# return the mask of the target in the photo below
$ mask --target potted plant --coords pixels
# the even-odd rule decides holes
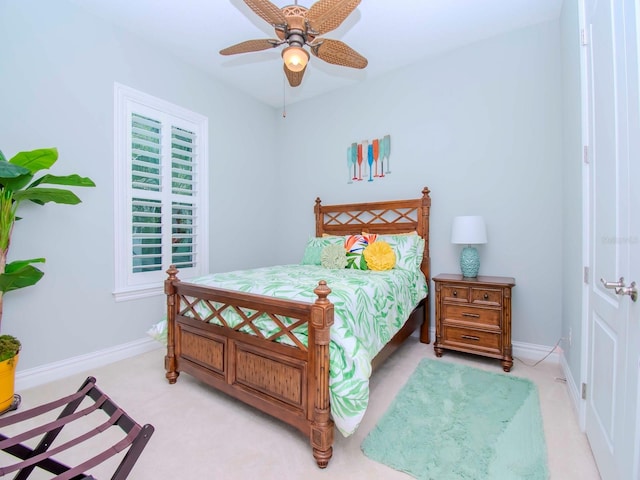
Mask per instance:
[[[18,153],[8,161],[0,150],[0,333],[1,327],[4,294],[10,291],[35,285],[45,274],[33,264],[46,262],[44,258],[36,258],[28,260],[20,260],[6,263],[15,221],[21,219],[16,214],[22,202],[29,201],[41,205],[51,202],[74,205],[82,201],[70,190],[56,187],[56,185],[79,187],[92,187],[96,185],[91,179],[74,174],[65,176],[43,175],[34,180],[34,175],[40,171],[50,169],[58,159],[57,148],[48,148]],[[14,400],[15,369],[21,345],[18,339],[10,335],[2,334],[0,338],[0,414],[16,407]]]

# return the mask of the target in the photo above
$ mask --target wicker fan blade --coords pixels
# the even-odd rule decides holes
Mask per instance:
[[[286,19],[280,8],[278,7],[268,0],[244,0],[245,3],[258,15],[270,24],[274,26],[278,25],[283,26],[287,24]]]
[[[346,18],[359,4],[361,0],[319,0],[306,12],[306,17],[309,23],[309,27],[313,31],[315,35],[322,35],[338,27]]]
[[[283,64],[284,71],[289,83],[291,87],[296,87],[300,85],[302,81],[304,74],[306,70],[306,67],[302,70],[298,72],[294,72],[290,70]]]
[[[252,52],[264,50],[278,46],[279,42],[277,40],[269,39],[261,39],[257,40],[250,40],[242,42],[226,48],[218,52],[223,55],[232,55],[236,54]]]
[[[312,54],[325,61],[332,64],[354,68],[361,69],[365,68],[368,64],[368,60],[343,42],[337,40],[323,39],[316,39],[310,47]]]

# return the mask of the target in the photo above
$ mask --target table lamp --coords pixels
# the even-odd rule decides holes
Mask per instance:
[[[480,263],[479,253],[473,245],[482,244],[486,244],[487,240],[486,227],[482,216],[459,216],[454,218],[452,228],[451,239],[451,243],[467,245],[462,250],[460,257],[460,266],[463,276],[472,278],[477,277],[479,269]]]

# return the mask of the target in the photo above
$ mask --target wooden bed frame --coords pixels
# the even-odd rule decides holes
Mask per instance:
[[[314,304],[226,290],[182,282],[177,277],[178,270],[171,266],[166,282],[168,330],[165,361],[166,377],[171,384],[175,383],[180,373],[185,372],[241,401],[294,426],[309,437],[316,462],[321,469],[326,467],[332,455],[334,424],[330,414],[329,387],[329,356],[330,328],[333,323],[334,307],[327,297],[332,290],[321,280],[314,292],[317,296]],[[425,187],[420,199],[323,206],[319,198],[315,202],[316,236],[368,233],[389,234],[416,232],[425,239],[425,250],[421,268],[430,286],[429,228],[430,200],[429,189]],[[420,327],[420,342],[429,343],[430,294],[413,311],[403,327],[373,360],[374,368],[392,353],[416,328]],[[266,314],[281,327],[281,331],[266,339],[251,322],[262,314]],[[227,327],[223,316],[226,310],[234,310],[243,318],[242,323],[234,328]],[[295,337],[292,329],[308,323],[308,348]],[[283,317],[291,317],[297,321],[287,328],[279,319]],[[205,316],[197,313],[195,305],[204,306],[211,312]],[[285,338],[291,340],[296,346],[286,345],[275,340]],[[241,333],[239,329],[248,326],[255,334]],[[209,323],[215,317],[223,326]]]

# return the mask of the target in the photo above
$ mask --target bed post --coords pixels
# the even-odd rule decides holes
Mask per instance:
[[[331,291],[327,286],[326,281],[321,280],[314,291],[318,297],[312,307],[311,318],[311,327],[309,331],[309,337],[311,370],[315,380],[315,392],[309,392],[314,394],[310,439],[317,465],[321,468],[326,468],[332,455],[332,446],[334,438],[334,423],[330,416],[329,383],[329,359],[330,329],[333,323],[334,308],[332,303],[327,298]]]
[[[322,235],[323,229],[323,216],[321,213],[321,200],[318,196],[315,201],[314,211],[315,215],[315,224],[316,236],[319,237]]]
[[[175,351],[175,318],[177,310],[179,304],[174,283],[180,281],[177,277],[178,269],[172,264],[167,271],[168,277],[164,283],[164,291],[167,297],[167,354],[165,357],[165,363],[166,377],[171,385],[175,383],[180,373],[177,370]]]
[[[430,241],[429,230],[429,224],[431,200],[429,188],[424,187],[422,191],[421,208],[421,215],[418,221],[422,224],[421,233],[426,240],[425,245],[425,250],[421,267],[426,279],[429,291],[424,303],[424,320],[420,329],[420,341],[426,344],[430,343],[430,303],[431,295],[430,256],[429,245]]]

